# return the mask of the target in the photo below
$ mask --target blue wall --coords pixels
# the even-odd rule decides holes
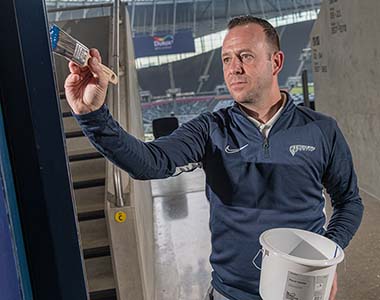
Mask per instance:
[[[4,126],[2,109],[0,105],[0,300],[14,300],[18,299],[29,300],[33,299],[31,288],[29,274],[25,252],[16,196],[14,187],[12,170],[9,158],[8,148]]]
[[[1,293],[0,298],[3,300],[15,300],[21,299],[21,289],[17,275],[16,262],[15,256],[13,251],[12,242],[13,238],[11,233],[7,206],[5,197],[5,193],[2,174],[1,173],[0,188],[0,255],[0,289]]]

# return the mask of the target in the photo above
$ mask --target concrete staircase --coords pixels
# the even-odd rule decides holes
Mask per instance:
[[[116,290],[107,228],[104,209],[105,191],[106,162],[104,157],[91,145],[80,129],[76,121],[72,116],[66,100],[61,97],[61,107],[66,138],[67,151],[69,156],[70,167],[75,197],[75,201],[80,230],[81,248],[82,248],[90,296],[90,300],[116,300]]]

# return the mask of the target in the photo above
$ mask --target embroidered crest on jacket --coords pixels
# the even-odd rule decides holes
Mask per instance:
[[[315,151],[316,148],[314,146],[302,145],[291,145],[289,148],[289,150],[293,157],[296,153],[302,151],[312,152]]]

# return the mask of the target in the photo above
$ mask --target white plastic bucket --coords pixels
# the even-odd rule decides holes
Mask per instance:
[[[260,283],[260,295],[265,300],[328,300],[334,277],[337,265],[344,259],[344,252],[336,243],[320,235],[307,231],[289,228],[278,228],[265,231],[260,237],[260,243],[262,247],[258,254],[262,251],[262,259]],[[258,268],[255,262],[258,256],[257,254],[252,263]]]

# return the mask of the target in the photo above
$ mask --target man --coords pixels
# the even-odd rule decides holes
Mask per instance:
[[[290,227],[303,229],[322,234],[338,243],[343,248],[347,246],[360,224],[363,210],[349,148],[334,119],[308,109],[295,106],[287,93],[280,91],[277,77],[283,66],[284,54],[280,50],[278,35],[273,27],[264,20],[250,16],[241,16],[230,21],[222,49],[222,58],[225,81],[235,102],[234,106],[212,113],[205,113],[180,127],[170,135],[148,143],[140,141],[123,131],[113,119],[104,103],[107,86],[107,82],[99,66],[100,56],[96,50],[92,50],[89,68],[81,69],[73,64],[69,64],[71,73],[66,80],[65,86],[67,99],[84,132],[100,152],[135,178],[140,179],[164,178],[172,175],[177,167],[201,160],[206,176],[206,194],[210,204],[210,227],[212,238],[212,251],[210,260],[213,270],[209,299],[259,300],[259,273],[253,265],[252,260],[260,248],[259,237],[263,231],[276,227]],[[325,223],[323,185],[331,196],[334,212],[326,231],[323,227]],[[337,289],[336,277],[329,299],[334,300]]]

